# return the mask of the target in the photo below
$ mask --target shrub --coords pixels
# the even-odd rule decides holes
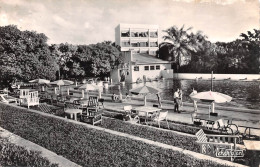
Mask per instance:
[[[0,165],[7,166],[19,166],[38,167],[43,167],[41,166],[48,167],[58,167],[58,165],[56,164],[52,164],[45,158],[43,158],[40,154],[42,153],[35,151],[30,151],[20,146],[18,146],[12,143],[10,143],[1,139],[0,140]]]
[[[140,141],[136,141],[128,138],[115,135],[98,130],[93,129],[80,124],[76,124],[52,117],[46,116],[31,112],[26,109],[21,109],[10,106],[4,104],[0,104],[0,120],[2,124],[2,127],[20,136],[52,151],[82,166],[190,166],[190,164],[193,166],[223,166],[215,162],[204,160],[198,160],[179,152],[150,145]],[[150,136],[155,135],[151,133]]]
[[[101,126],[105,128],[125,133],[144,138],[163,143],[170,145],[176,146],[185,149],[190,150],[195,152],[199,152],[199,145],[195,143],[196,139],[196,137],[192,137],[178,134],[175,133],[170,131],[165,131],[153,128],[146,126],[140,126],[124,122],[124,121],[117,120],[117,119],[103,118],[103,122]]]

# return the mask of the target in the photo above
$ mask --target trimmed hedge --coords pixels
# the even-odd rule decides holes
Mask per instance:
[[[192,137],[178,134],[175,133],[170,131],[165,131],[157,129],[152,128],[148,126],[140,126],[128,123],[125,122],[120,120],[107,118],[103,118],[102,127],[113,130],[129,134],[143,138],[144,138],[155,141],[170,145],[176,146],[184,149],[193,151],[199,153],[199,145],[195,142],[197,139],[196,137]]]
[[[18,146],[12,143],[7,142],[9,141],[5,141],[2,139],[0,139],[0,165],[3,166],[18,166],[37,167],[43,167],[41,166],[48,167],[58,167],[58,165],[56,164],[51,164],[49,160],[46,158],[44,158],[40,155],[41,153],[37,151],[30,151],[24,148],[25,147]]]
[[[202,130],[207,134],[226,134],[216,130],[211,130],[204,127],[201,127],[186,123],[172,121],[168,121],[170,129],[171,130],[177,131],[179,132],[191,134],[195,135],[200,129],[204,129]],[[122,113],[106,111],[104,111],[103,114],[103,116],[114,118],[121,120],[123,120],[123,116],[124,117]],[[168,129],[168,127],[165,121],[162,121],[160,125],[161,128],[164,129]],[[157,122],[149,122],[149,126],[159,127]]]
[[[128,138],[114,135],[98,130],[93,129],[82,125],[76,124],[59,119],[46,116],[31,112],[26,109],[20,109],[10,106],[4,104],[0,104],[0,119],[2,127],[20,136],[35,143],[52,151],[82,166],[206,166],[223,166],[214,162],[205,160],[198,160],[179,152],[161,148],[138,141],[132,140]]]

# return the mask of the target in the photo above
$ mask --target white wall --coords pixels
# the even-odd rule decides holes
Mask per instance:
[[[149,66],[149,70],[144,70],[144,67],[148,65],[136,65],[139,66],[139,71],[134,71],[134,66],[132,66],[132,71],[131,69],[132,75],[132,82],[137,82],[135,81],[139,78],[143,80],[143,76],[145,75],[147,79],[148,78],[152,79],[159,78],[162,76],[162,71],[166,71],[163,69],[167,69],[171,68],[171,64],[154,64],[151,66],[155,66],[155,70],[150,70],[150,64]],[[160,65],[160,70],[156,70],[156,65]]]
[[[120,46],[121,42],[121,40],[120,39],[122,38],[120,38],[121,34],[120,30],[121,32],[119,24],[115,29],[115,44]]]
[[[258,79],[260,79],[260,74],[213,74],[213,78],[215,77],[216,80],[222,80],[230,78],[230,80],[237,80],[250,81]],[[211,79],[211,74],[204,74],[188,73],[175,73],[174,76],[174,78],[185,79],[192,79],[201,78],[205,80],[210,79]],[[244,79],[247,78],[246,80]]]
[[[173,74],[174,76],[173,71],[174,73],[173,69],[167,69],[169,70],[165,70],[161,71],[161,76],[164,78],[173,78]]]

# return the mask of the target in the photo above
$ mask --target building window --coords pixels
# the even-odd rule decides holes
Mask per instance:
[[[130,37],[130,32],[128,31],[122,31],[121,33],[121,37]]]
[[[156,70],[160,70],[160,65],[156,65]]]
[[[158,43],[156,42],[150,42],[150,47],[158,47]]]
[[[156,68],[154,66],[150,66],[150,70],[154,70]]]
[[[140,42],[139,45],[141,47],[148,47],[148,42]]]
[[[156,32],[150,32],[150,37],[153,38],[157,38],[158,37],[158,33]]]
[[[130,45],[130,41],[122,41],[122,45],[121,43],[122,47],[129,47]]]
[[[139,71],[139,66],[134,66],[134,71]]]
[[[149,66],[144,66],[144,70],[147,70],[145,71],[149,70]]]

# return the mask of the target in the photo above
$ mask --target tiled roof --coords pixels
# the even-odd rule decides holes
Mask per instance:
[[[154,56],[143,53],[136,53],[138,54],[133,54],[132,57],[132,62],[135,62],[137,64],[160,64],[171,63],[168,61],[166,61],[158,58]]]

